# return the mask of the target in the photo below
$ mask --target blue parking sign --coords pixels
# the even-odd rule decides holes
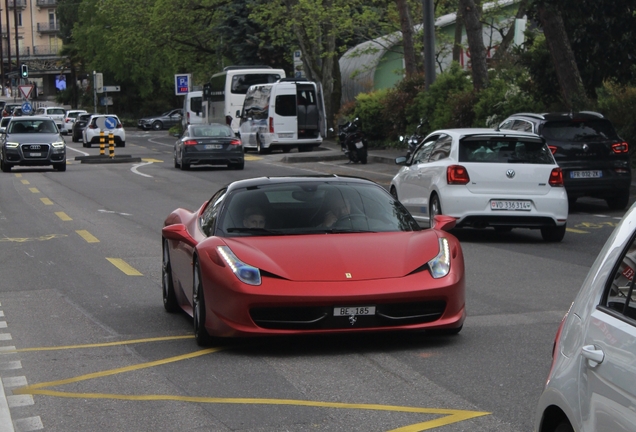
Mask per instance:
[[[175,74],[175,95],[186,95],[190,91],[191,85],[191,74]]]

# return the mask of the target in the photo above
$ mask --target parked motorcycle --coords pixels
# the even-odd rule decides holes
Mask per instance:
[[[419,123],[414,133],[408,137],[402,136],[399,137],[400,141],[407,140],[407,152],[406,157],[408,158],[412,154],[415,149],[422,141],[425,137],[423,133],[424,128],[429,129],[428,120],[425,118],[421,118]]]
[[[368,149],[368,144],[363,133],[360,129],[360,122],[358,117],[351,122],[349,122],[339,127],[339,131],[338,140],[341,146],[342,151],[347,155],[351,163],[360,163],[365,164],[367,163]]]

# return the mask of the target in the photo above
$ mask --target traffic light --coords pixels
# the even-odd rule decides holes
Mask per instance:
[[[24,78],[28,78],[28,68],[27,64],[22,64],[21,67],[21,77]]]

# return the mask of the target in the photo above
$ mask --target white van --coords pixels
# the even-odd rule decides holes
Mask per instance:
[[[213,75],[210,81],[211,92],[210,111],[210,122],[226,124],[232,127],[235,133],[239,130],[239,121],[235,117],[235,111],[242,109],[246,93],[250,86],[258,84],[262,84],[273,83],[286,76],[284,69],[275,69],[265,66],[228,66],[221,72]]]
[[[205,108],[202,102],[203,96],[203,91],[192,91],[185,94],[182,121],[183,130],[185,130],[189,124],[202,124],[206,123],[206,117]]]
[[[235,112],[240,121],[239,133],[244,149],[255,149],[261,154],[266,153],[272,149],[282,149],[284,153],[289,151],[293,148],[298,148],[298,152],[311,151],[322,143],[326,128],[324,101],[321,89],[316,83],[299,79],[283,79],[276,83],[251,86],[247,92],[242,110]]]

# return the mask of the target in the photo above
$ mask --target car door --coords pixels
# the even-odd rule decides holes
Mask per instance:
[[[181,123],[182,116],[181,113],[181,109],[175,109],[169,113],[168,117],[166,120],[165,125],[169,128]]]
[[[425,194],[422,188],[422,173],[426,164],[427,164],[435,143],[440,135],[434,135],[426,138],[422,144],[416,148],[411,159],[408,166],[402,169],[398,191],[398,197],[401,203],[406,207],[416,220],[421,221],[427,220],[427,216],[428,211],[427,204],[428,198]]]
[[[430,225],[429,216],[429,201],[434,191],[438,195],[440,199],[442,213],[444,208],[444,201],[443,190],[447,183],[447,179],[446,175],[447,171],[453,138],[443,133],[435,142],[432,147],[428,162],[424,164],[420,164],[420,192],[423,196],[422,200],[424,207],[422,216]]]
[[[636,291],[635,287],[636,261],[635,233],[611,274],[611,279],[604,279],[606,287],[598,307],[594,308],[586,322],[585,334],[580,352],[580,376],[579,380],[580,411],[585,431],[633,431],[636,424]]]

